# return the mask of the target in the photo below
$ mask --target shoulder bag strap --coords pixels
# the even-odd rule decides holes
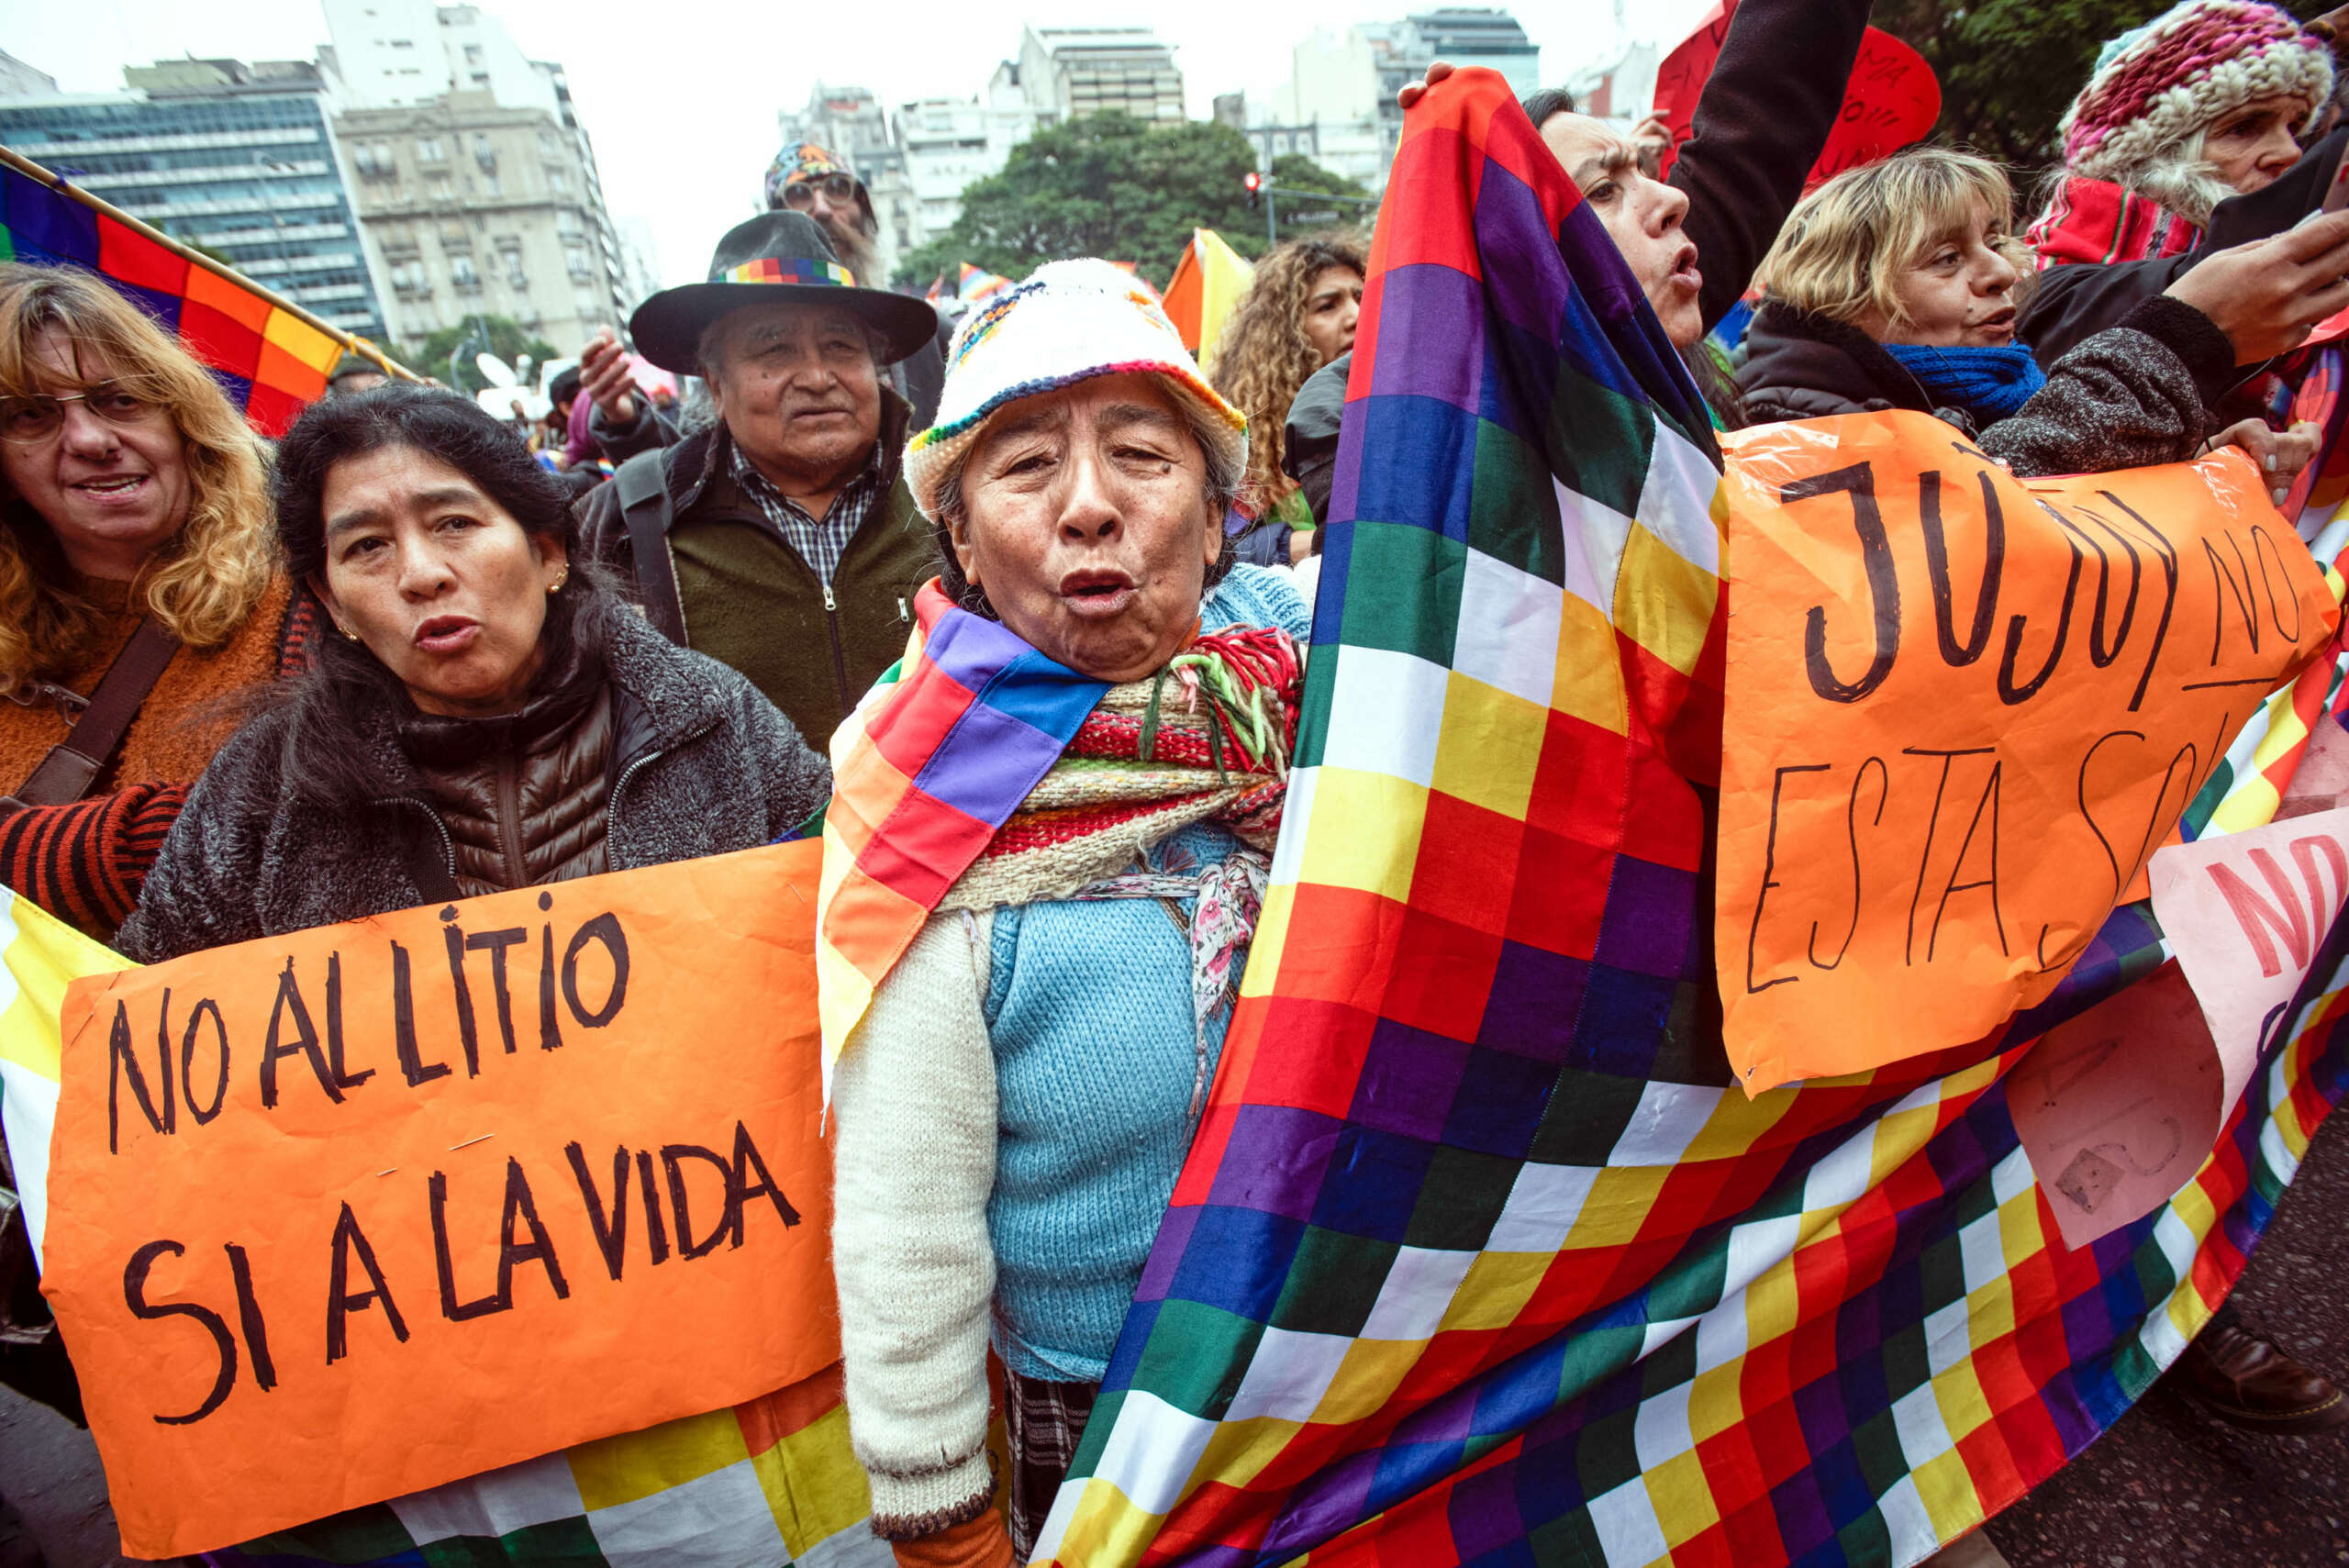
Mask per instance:
[[[640,454],[619,465],[614,479],[631,549],[635,574],[645,614],[651,624],[677,646],[686,646],[682,603],[674,575],[667,537],[673,518],[663,454],[667,448]]]
[[[14,795],[25,805],[48,806],[67,804],[83,798],[117,751],[148,695],[181,645],[179,639],[150,615],[143,617],[128,640],[110,664],[69,734],[48,752]]]

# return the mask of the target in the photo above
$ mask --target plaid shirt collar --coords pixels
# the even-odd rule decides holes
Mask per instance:
[[[849,543],[886,488],[888,474],[883,455],[884,441],[876,439],[864,465],[833,498],[825,516],[818,519],[773,484],[729,437],[730,469],[739,486],[829,588]]]

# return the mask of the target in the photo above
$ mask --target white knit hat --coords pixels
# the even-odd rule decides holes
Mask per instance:
[[[1134,278],[1106,261],[1086,259],[1050,262],[965,319],[953,338],[935,424],[911,438],[903,466],[915,502],[925,516],[936,519],[938,493],[993,412],[1013,402],[1102,375],[1140,373],[1159,375],[1172,393],[1199,412],[1232,473],[1244,472],[1247,451],[1246,417],[1209,387],[1158,300]]]
[[[2245,104],[2269,97],[2296,98],[2308,106],[2296,129],[2321,108],[2332,90],[2331,52],[2280,8],[2254,0],[2186,0],[2153,20],[2106,43],[2095,71],[2059,124],[2065,162],[2074,172],[2143,188],[2146,172],[2162,169],[2193,136]]]

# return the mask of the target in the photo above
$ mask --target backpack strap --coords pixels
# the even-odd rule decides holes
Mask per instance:
[[[614,479],[632,554],[635,575],[645,615],[651,625],[679,647],[686,645],[683,609],[668,541],[674,511],[668,493],[663,448],[633,456],[618,468]]]
[[[65,805],[83,798],[120,747],[142,705],[182,643],[150,614],[143,617],[122,650],[116,655],[66,737],[52,747],[16,792],[14,798],[28,806]]]

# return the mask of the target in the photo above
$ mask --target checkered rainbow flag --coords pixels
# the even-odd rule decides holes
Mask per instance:
[[[1723,632],[1716,455],[1701,404],[1612,245],[1495,74],[1472,70],[1431,91],[1408,119],[1379,221],[1349,391],[1289,815],[1219,1079],[1073,1467],[1034,1554],[1057,1564],[1723,1564],[1916,1562],[2045,1478],[2126,1410],[2223,1297],[2344,1078],[2338,990],[2311,1005],[2255,1080],[2211,1159],[2166,1208],[2077,1252],[2062,1248],[2005,1108],[2003,1076],[2032,1037],[2154,968],[2164,943],[2142,905],[2118,910],[2059,990],[1994,1043],[1746,1098],[1720,1049],[1705,855],[1719,756]]]
[[[0,261],[71,265],[94,272],[142,308],[204,363],[256,431],[270,438],[282,435],[306,406],[323,395],[328,373],[345,351],[358,351],[384,365],[387,373],[412,378],[411,373],[361,341],[324,325],[232,271],[192,255],[167,237],[4,148],[0,150]]]

